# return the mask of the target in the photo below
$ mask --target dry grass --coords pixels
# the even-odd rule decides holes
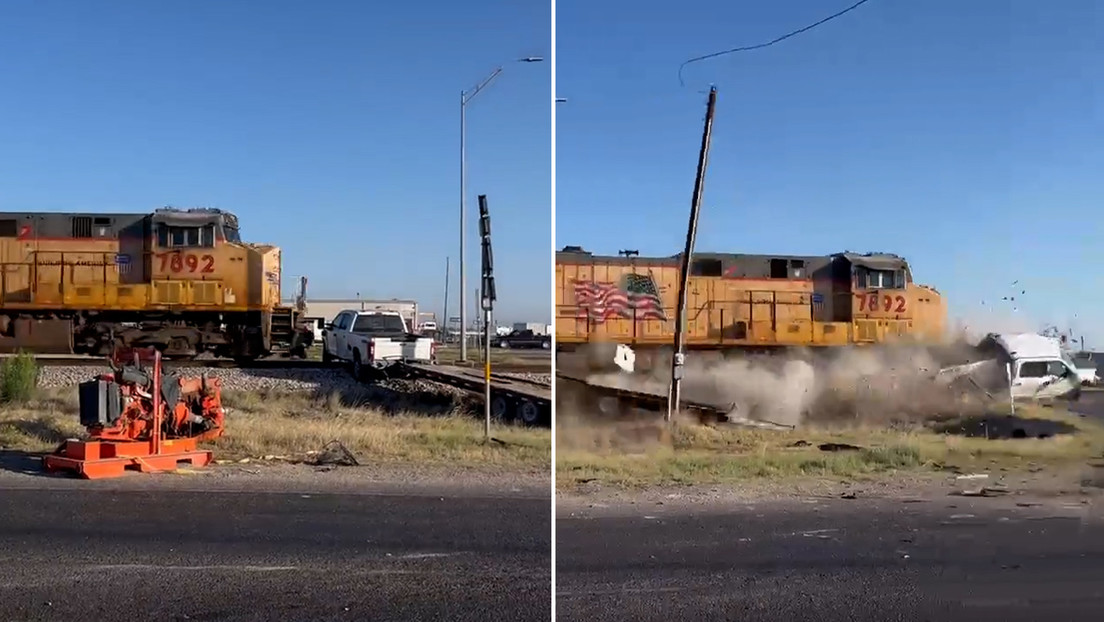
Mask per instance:
[[[558,430],[557,487],[567,490],[590,481],[627,488],[684,484],[704,485],[760,479],[819,478],[866,479],[899,472],[957,468],[964,471],[1004,468],[1014,471],[1037,465],[1073,465],[1104,453],[1104,426],[1058,409],[1032,407],[1019,409],[1017,415],[1026,419],[1057,421],[1077,427],[1077,432],[1045,438],[990,440],[936,432],[918,427],[906,429],[843,427],[780,432],[730,427],[713,427],[690,423],[677,423],[668,430],[662,427],[662,422],[636,426],[630,432],[618,426],[593,426]],[[859,451],[821,451],[817,445],[833,442],[861,446]],[[580,438],[586,436],[590,441],[589,448]]]
[[[228,393],[223,397],[227,408],[227,433],[214,444],[223,457],[279,455],[292,456],[319,449],[331,440],[338,440],[363,462],[408,462],[424,464],[550,469],[551,430],[497,424],[491,435],[505,443],[484,444],[482,422],[465,413],[454,412],[433,416],[405,412],[389,413],[366,404],[348,404],[348,398],[335,394],[320,399],[299,393]]]
[[[47,390],[38,390],[34,399],[28,403],[17,406],[6,406],[0,409],[0,448],[37,452],[51,451],[67,438],[81,437],[86,433],[79,423],[77,394],[75,388],[69,391]]]
[[[366,404],[350,403],[349,397],[336,395],[316,398],[309,394],[276,392],[246,393],[228,391],[223,395],[227,413],[227,429],[224,436],[211,444],[217,458],[236,459],[251,457],[280,456],[297,459],[333,440],[339,441],[353,453],[361,463],[412,463],[428,465],[530,469],[547,471],[550,467],[551,434],[549,430],[500,425],[492,429],[492,436],[506,443],[484,444],[482,423],[466,414],[453,413],[431,416],[401,412],[392,414]],[[64,390],[41,391],[34,401],[22,408],[0,410],[0,448],[36,452],[52,450],[65,439],[82,437],[86,431],[79,425],[75,387]]]

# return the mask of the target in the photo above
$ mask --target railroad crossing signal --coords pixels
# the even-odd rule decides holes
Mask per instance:
[[[495,283],[493,273],[493,255],[491,241],[490,221],[486,195],[479,195],[478,200],[480,216],[480,233],[482,241],[482,308],[487,311],[491,310],[496,299]]]

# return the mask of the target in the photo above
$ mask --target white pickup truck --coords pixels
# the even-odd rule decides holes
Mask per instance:
[[[1075,401],[1080,398],[1082,381],[1072,360],[1061,348],[1058,340],[1038,334],[1029,333],[990,334],[978,344],[977,349],[984,359],[976,362],[942,369],[936,378],[948,384],[968,377],[977,386],[998,395],[1010,395],[1014,400],[1047,401],[1059,399]]]
[[[397,362],[433,362],[436,357],[436,345],[433,339],[411,334],[402,316],[398,312],[343,310],[322,331],[322,357],[324,362],[339,361],[349,363],[356,378],[365,379],[369,370],[377,375],[384,373],[387,368]]]

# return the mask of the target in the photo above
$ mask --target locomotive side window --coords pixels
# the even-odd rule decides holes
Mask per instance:
[[[165,225],[160,225],[158,232],[158,245],[163,248],[214,247],[214,225],[207,225],[200,227],[188,227]]]
[[[899,289],[905,286],[904,272],[900,270],[883,270],[861,269],[859,276],[859,283],[864,284],[867,289]]]
[[[93,219],[92,227],[94,236],[104,238],[108,238],[113,237],[112,232],[112,222],[111,218],[97,217]]]
[[[723,268],[722,261],[718,259],[699,259],[693,261],[691,272],[691,276],[712,277],[719,277],[723,275]]]
[[[788,262],[784,259],[771,259],[769,263],[770,273],[770,279],[785,279],[789,278]]]
[[[17,221],[13,219],[8,219],[4,220],[0,220],[0,237],[7,238],[13,238],[17,237],[18,228],[17,225]]]

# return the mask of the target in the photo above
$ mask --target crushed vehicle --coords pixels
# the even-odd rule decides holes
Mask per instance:
[[[1062,348],[1059,340],[1034,333],[990,333],[975,347],[982,360],[941,369],[936,376],[937,382],[944,385],[964,385],[968,383],[998,399],[1009,397],[1019,401],[1079,400],[1082,388],[1082,378],[1072,358]]]

